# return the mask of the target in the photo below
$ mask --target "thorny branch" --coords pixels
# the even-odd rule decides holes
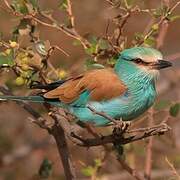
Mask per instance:
[[[56,29],[75,39],[80,41],[84,48],[86,49],[90,47],[90,43],[77,32],[74,28],[74,17],[72,13],[71,1],[68,1],[68,6],[67,11],[70,17],[71,21],[72,28],[68,28],[63,24],[59,24],[53,17],[46,14],[42,12],[39,12],[40,15],[47,19],[50,23],[45,22],[40,19],[36,17],[36,14],[31,14],[25,15],[15,11],[9,4],[6,0],[3,0],[9,11],[14,15],[25,19],[29,19],[33,20],[39,24],[55,29]]]
[[[83,138],[78,136],[72,132],[71,136],[79,140],[81,142],[77,145],[82,146],[89,147],[94,146],[105,145],[103,144],[114,143],[120,144],[122,145],[134,142],[140,140],[141,140],[148,137],[156,135],[161,135],[170,130],[169,126],[166,124],[161,124],[161,127],[159,124],[157,127],[153,127],[155,128],[149,130],[149,127],[145,128],[143,133],[139,133],[132,135],[130,135],[126,137],[122,136],[118,136],[117,134],[113,134],[105,136],[101,136],[100,138],[91,138],[83,139]]]

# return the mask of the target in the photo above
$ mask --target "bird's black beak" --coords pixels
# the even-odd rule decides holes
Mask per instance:
[[[165,68],[172,66],[172,63],[168,61],[163,60],[159,60],[156,62],[152,63],[152,68],[155,69],[159,70]]]

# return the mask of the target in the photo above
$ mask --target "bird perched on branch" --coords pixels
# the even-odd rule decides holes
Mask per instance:
[[[172,66],[170,62],[163,60],[162,54],[158,51],[152,48],[142,47],[135,47],[122,51],[115,65],[114,69],[100,69],[88,71],[81,75],[63,81],[59,81],[46,85],[38,84],[32,87],[47,90],[43,95],[23,97],[17,96],[0,96],[1,100],[29,101],[34,102],[45,103],[45,102],[55,106],[66,108],[80,120],[80,121],[93,123],[98,126],[103,126],[109,123],[109,120],[97,114],[95,114],[87,107],[89,106],[98,112],[102,112],[115,119],[121,119],[124,121],[132,120],[140,115],[153,105],[156,95],[156,90],[155,83],[160,69]]]

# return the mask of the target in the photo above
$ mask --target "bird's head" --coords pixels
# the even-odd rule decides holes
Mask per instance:
[[[144,47],[133,47],[135,48],[126,49],[120,53],[119,63],[116,65],[122,68],[121,70],[123,70],[123,68],[125,68],[124,70],[129,72],[129,73],[137,71],[140,71],[145,74],[152,76],[152,77],[157,76],[158,73],[160,69],[166,68],[172,66],[172,63],[168,61],[163,60],[163,57],[161,53],[157,50],[152,48]],[[117,69],[119,67],[116,67],[116,68]],[[123,65],[124,63],[124,66]]]

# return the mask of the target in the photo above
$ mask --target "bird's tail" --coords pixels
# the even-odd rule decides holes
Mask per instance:
[[[41,96],[11,96],[7,95],[9,96],[5,95],[6,96],[0,95],[0,101],[5,101],[9,100],[18,101],[24,101],[35,102],[42,103],[46,102],[46,99]]]

